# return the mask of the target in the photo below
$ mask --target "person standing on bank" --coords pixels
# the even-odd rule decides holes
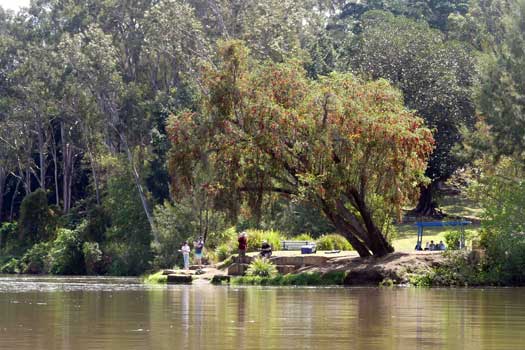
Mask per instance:
[[[243,257],[246,255],[247,247],[247,237],[246,232],[242,232],[239,237],[238,240],[238,245],[239,257]]]
[[[203,249],[204,245],[203,238],[201,237],[200,236],[197,242],[194,242],[195,256],[195,262],[200,268],[202,264],[202,262]]]
[[[184,261],[184,270],[188,270],[189,268],[189,254],[191,249],[190,248],[188,244],[188,242],[184,242],[180,250],[178,251],[182,252],[183,257]]]

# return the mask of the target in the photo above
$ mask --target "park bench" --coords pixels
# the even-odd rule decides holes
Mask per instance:
[[[304,247],[309,245],[312,249],[312,253],[316,251],[316,244],[315,242],[305,241],[299,241],[283,240],[282,242],[281,240],[282,249],[285,250],[300,250]]]

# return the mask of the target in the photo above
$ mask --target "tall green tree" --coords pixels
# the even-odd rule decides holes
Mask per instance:
[[[407,108],[415,110],[424,118],[427,126],[433,129],[436,147],[429,161],[426,174],[432,181],[428,186],[423,186],[419,203],[415,212],[424,215],[434,214],[435,206],[432,197],[433,190],[439,181],[445,180],[459,167],[460,161],[451,150],[461,140],[460,125],[473,125],[475,118],[474,105],[471,96],[474,61],[471,53],[460,42],[447,42],[439,31],[430,28],[427,24],[413,21],[404,17],[397,17],[389,13],[377,11],[372,11],[363,16],[363,30],[356,39],[355,45],[348,50],[349,66],[361,74],[377,79],[386,78],[402,91]]]
[[[514,155],[523,160],[525,155],[523,150],[525,145],[525,124],[524,120],[525,112],[525,0],[516,0],[502,19],[505,28],[500,45],[496,46],[494,52],[486,55],[482,58],[481,72],[476,96],[478,109],[485,118],[495,136],[494,141],[499,154],[505,154]]]

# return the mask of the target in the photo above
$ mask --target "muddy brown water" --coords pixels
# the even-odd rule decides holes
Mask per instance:
[[[195,286],[143,286],[135,279],[92,278],[18,277],[0,277],[0,349],[113,349],[318,349],[525,349],[525,289],[516,288],[482,289],[349,288],[237,287],[203,285]]]

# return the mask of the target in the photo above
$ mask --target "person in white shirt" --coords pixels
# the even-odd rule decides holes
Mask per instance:
[[[190,248],[188,244],[188,242],[184,242],[182,246],[180,251],[181,251],[183,256],[184,262],[184,269],[187,270],[189,269],[189,254],[191,249]]]

